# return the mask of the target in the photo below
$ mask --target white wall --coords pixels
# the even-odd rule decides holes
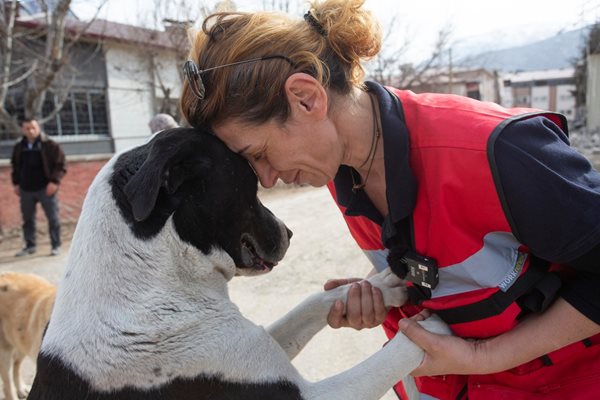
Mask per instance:
[[[482,74],[482,81],[480,85],[481,94],[482,96],[481,100],[485,101],[494,102],[496,101],[496,90],[495,79],[484,74]]]
[[[575,85],[557,85],[556,88],[556,111],[565,115],[568,121],[573,121],[575,117],[575,99],[572,93],[575,89]]]
[[[531,107],[544,110],[550,110],[550,90],[549,86],[533,86],[531,93]]]
[[[135,145],[143,143],[150,134],[148,123],[152,116],[153,105],[152,80],[150,65],[143,51],[137,49],[132,46],[117,44],[107,44],[106,55],[109,105],[112,137],[114,141],[115,151],[119,152]]]
[[[167,51],[160,51],[155,54],[155,64],[161,79],[164,85],[171,89],[170,98],[175,99],[179,98],[181,90],[181,85],[180,70],[182,69],[182,65],[178,65],[175,55],[171,52]],[[158,97],[162,97],[162,96],[158,87],[156,93]],[[158,82],[156,82],[157,86]]]
[[[511,86],[504,87],[501,81],[500,92],[501,101],[500,103],[503,107],[510,108],[514,106],[514,103],[513,90]]]
[[[595,54],[588,56],[588,71],[587,94],[586,104],[587,106],[587,126],[590,131],[600,131],[600,54]]]
[[[176,63],[174,56],[167,51],[152,51],[135,46],[124,44],[108,43],[106,47],[106,54],[108,89],[108,95],[111,129],[116,152],[144,143],[151,134],[148,124],[155,113],[156,103],[156,97],[163,97],[158,86],[158,78],[153,73],[150,57],[155,54],[154,63],[164,84],[171,88],[170,98],[176,99],[180,96],[181,85]]]

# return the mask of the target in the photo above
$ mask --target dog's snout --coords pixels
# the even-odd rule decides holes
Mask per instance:
[[[293,233],[290,229],[286,227],[287,237],[288,235],[288,240],[292,238],[293,234]]]

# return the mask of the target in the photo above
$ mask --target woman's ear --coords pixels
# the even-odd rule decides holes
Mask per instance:
[[[316,117],[320,119],[327,117],[328,99],[327,92],[323,86],[313,77],[305,73],[293,73],[286,81],[285,86],[286,94],[292,114],[299,113],[302,115]]]

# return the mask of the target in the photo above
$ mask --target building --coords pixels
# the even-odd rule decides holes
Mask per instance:
[[[497,102],[498,98],[497,79],[495,71],[479,68],[474,69],[458,68],[451,71],[443,70],[434,70],[428,73],[421,79],[422,83],[412,86],[411,90],[417,93],[449,93],[468,97],[479,100],[486,101]]]
[[[509,74],[505,74],[500,77],[502,81],[501,88],[501,104],[506,107],[526,107],[547,110],[564,114],[570,125],[575,119],[575,98],[572,93],[575,91],[574,74],[574,70],[570,68],[553,70],[531,71]]]
[[[587,85],[586,96],[587,94],[586,103],[588,112],[587,113],[587,127],[589,132],[600,133],[600,52],[588,55],[587,64],[588,71],[587,72]]]
[[[67,156],[68,172],[60,188],[61,216],[65,226],[64,233],[68,235],[78,218],[88,186],[98,171],[114,153],[145,142],[150,135],[149,120],[158,112],[169,113],[179,120],[178,101],[182,84],[181,66],[186,55],[188,39],[184,29],[176,25],[165,31],[157,31],[97,19],[89,25],[74,18],[68,18],[66,29],[71,35],[86,28],[84,34],[71,50],[70,63],[64,69],[63,75],[50,90],[43,107],[45,117],[59,104],[63,103],[62,109],[43,125],[43,129],[62,145]],[[18,199],[11,188],[9,158],[16,140],[0,140],[0,249],[3,238],[19,237],[21,223]],[[23,112],[24,86],[15,86],[10,90],[6,105],[14,116]],[[16,24],[20,32],[39,29],[45,20],[38,15],[19,17]],[[38,211],[38,227],[43,230],[46,226],[44,213]]]
[[[148,121],[158,112],[171,113],[177,120],[179,115],[177,101],[180,94],[182,78],[179,68],[187,51],[187,37],[176,30],[158,31],[102,20],[95,20],[89,25],[85,22],[70,17],[65,30],[73,32],[84,30],[83,36],[72,49],[70,63],[64,70],[63,75],[51,90],[43,107],[43,114],[47,115],[59,104],[64,103],[61,111],[43,125],[44,130],[64,146],[67,155],[113,153],[143,142],[149,134]],[[23,109],[23,86],[17,86],[10,92],[7,107],[17,114]],[[44,24],[44,20],[35,16],[18,19],[18,26],[21,31],[33,30]],[[8,148],[12,147],[12,141],[2,141],[0,145],[0,158],[8,158]],[[70,85],[67,93],[61,93],[65,85]]]

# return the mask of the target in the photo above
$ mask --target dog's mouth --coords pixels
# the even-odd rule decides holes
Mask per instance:
[[[254,241],[249,235],[244,235],[241,240],[241,255],[244,268],[251,268],[257,271],[265,273],[269,272],[277,265],[277,261],[271,261],[260,255],[261,252],[257,251],[258,246],[256,246]]]

